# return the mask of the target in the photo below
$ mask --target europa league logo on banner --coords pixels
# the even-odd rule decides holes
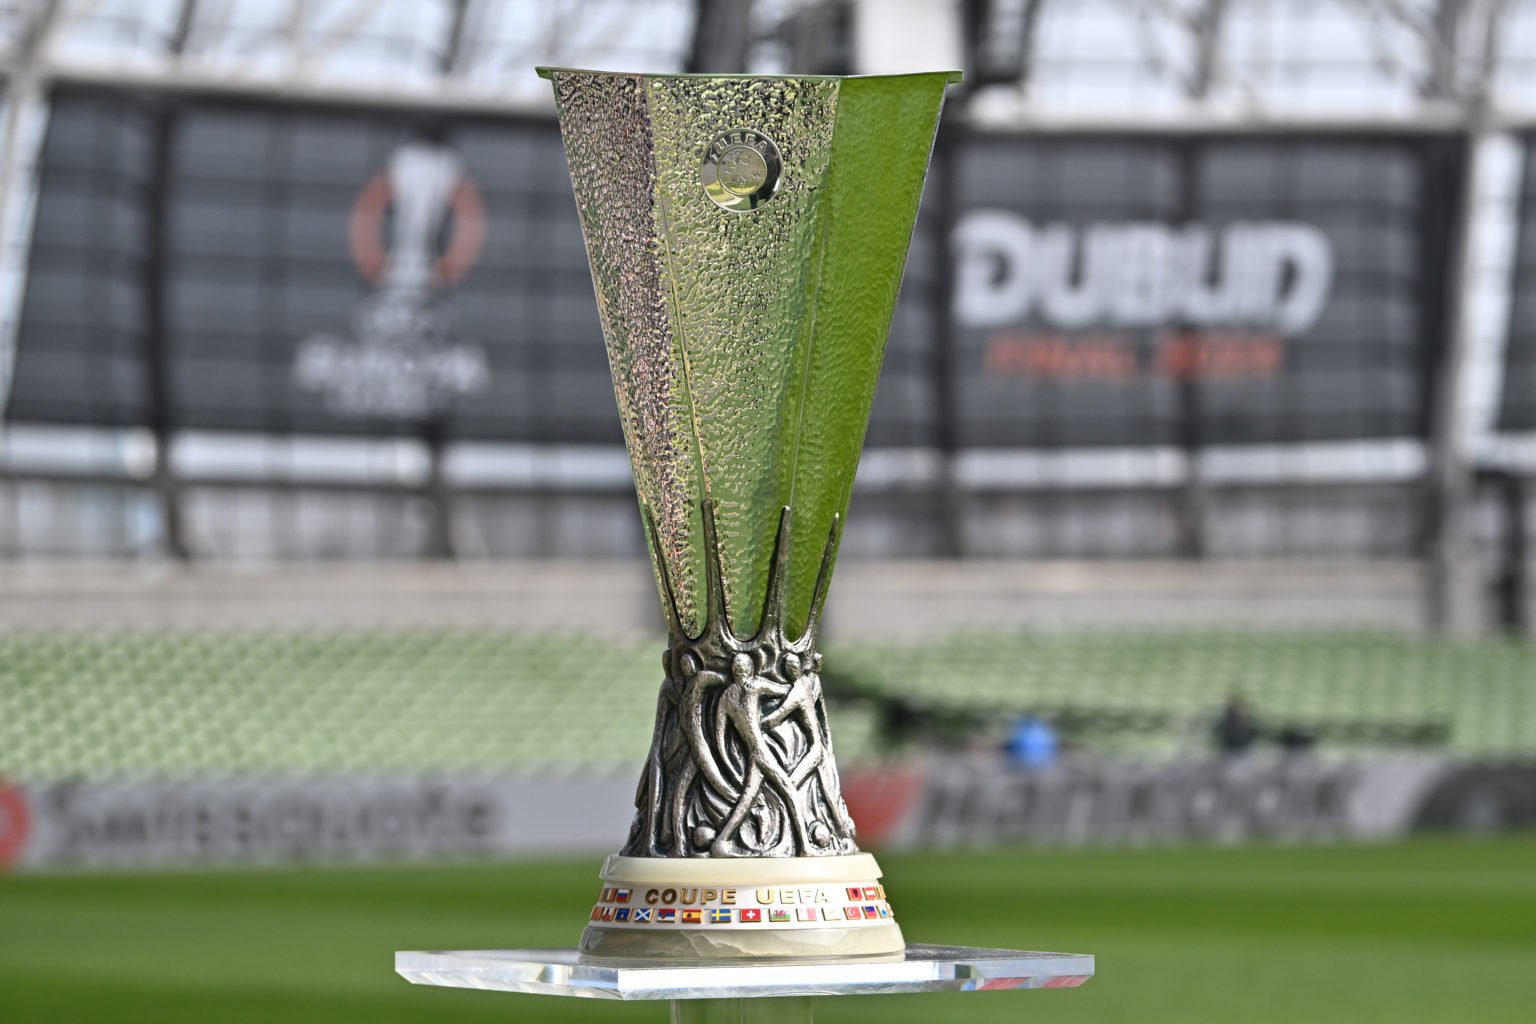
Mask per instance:
[[[396,149],[386,169],[367,183],[357,197],[350,218],[348,245],[357,270],[376,290],[352,307],[350,336],[322,332],[305,338],[298,347],[292,375],[298,388],[320,393],[330,414],[347,418],[424,419],[443,412],[459,397],[484,391],[490,382],[488,360],[483,345],[452,337],[457,315],[443,297],[469,272],[479,255],[484,239],[486,213],[479,193],[453,149],[435,141],[415,140]]]

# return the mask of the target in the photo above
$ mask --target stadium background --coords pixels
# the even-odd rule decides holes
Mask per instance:
[[[1095,951],[1101,977],[1075,994],[856,1001],[822,1008],[854,1019],[1035,1012],[1066,1020],[1518,1020],[1528,1015],[1535,925],[1536,721],[1532,530],[1536,517],[1536,3],[1531,0],[863,0],[859,2],[564,0],[17,0],[0,10],[0,866],[0,1020],[429,1018],[655,1019],[656,1009],[409,990],[388,973],[391,949],[571,943],[599,860],[619,842],[655,694],[660,631],[558,135],[534,63],[653,70],[871,72],[963,65],[968,82],[947,108],[898,310],[829,612],[827,687],[851,800],[912,938]],[[1234,693],[1252,705],[1263,735],[1244,757],[1214,755],[1211,722]],[[1048,769],[1013,766],[1001,750],[1026,715],[1049,721],[1064,752]]]

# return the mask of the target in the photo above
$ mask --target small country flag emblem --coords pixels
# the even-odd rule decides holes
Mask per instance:
[[[873,920],[879,918],[879,911],[877,905],[866,905],[863,909],[865,919]]]
[[[614,890],[614,902],[627,903],[631,900],[631,889],[627,888],[618,888]],[[866,898],[875,898],[867,896]]]
[[[631,923],[650,923],[652,916],[652,910],[647,907],[635,907],[632,912],[630,919]]]
[[[772,923],[788,923],[791,919],[789,909],[779,908],[771,908],[769,911],[769,921]]]
[[[675,923],[677,912],[675,908],[666,907],[668,908],[658,908],[656,911],[656,920],[660,923]]]
[[[602,921],[613,921],[615,914],[615,908],[611,907],[604,907],[602,910]]]
[[[604,888],[601,895],[601,900],[604,902],[611,902],[612,900],[614,890],[611,888]]]
[[[834,907],[823,907],[822,912],[823,918],[828,921],[835,921],[843,919],[843,914],[840,908]]]
[[[682,912],[681,923],[686,924],[698,924],[702,923],[702,911],[698,908],[685,908]]]
[[[882,919],[890,918],[892,913],[890,907],[886,902],[879,905],[879,914]]]
[[[813,922],[817,920],[817,913],[815,907],[801,907],[796,910],[797,919],[802,922]]]
[[[860,887],[848,887],[846,890],[849,900],[861,901],[865,898],[863,894],[864,890]]]
[[[857,906],[849,906],[844,908],[845,917],[850,920],[858,920],[862,919],[863,915],[861,908]]]
[[[591,915],[591,920],[601,920],[602,909],[600,906],[594,906]]]
[[[762,911],[757,908],[743,908],[739,914],[739,920],[743,923],[760,923],[762,920]]]
[[[627,907],[621,907],[616,910],[614,921],[619,922],[626,922],[630,920],[631,910]]]
[[[710,910],[709,915],[709,923],[714,924],[727,924],[732,922],[732,911],[728,908],[715,908]]]
[[[874,886],[868,886],[863,889],[863,894],[862,899],[866,901],[873,901],[881,898],[878,887]],[[620,897],[621,902],[628,899],[627,890],[619,890],[626,895]]]

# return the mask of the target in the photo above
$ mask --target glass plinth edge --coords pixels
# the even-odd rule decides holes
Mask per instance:
[[[1004,990],[1078,987],[1094,975],[1093,955],[910,944],[901,955],[742,962],[711,962],[590,957],[572,949],[397,951],[394,965],[398,974],[415,984],[534,994],[629,1000],[724,999],[788,996],[870,995],[915,992]]]

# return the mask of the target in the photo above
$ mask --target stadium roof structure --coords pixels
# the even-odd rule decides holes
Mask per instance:
[[[534,63],[551,63],[658,72],[687,70],[719,10],[749,23],[739,51],[746,71],[806,70],[824,56],[796,25],[828,7],[864,9],[868,21],[879,20],[878,5],[817,0],[762,0],[701,5],[690,0],[131,0],[14,0],[0,7],[0,70],[14,89],[36,79],[387,104],[498,110],[546,107],[549,99],[531,74]],[[1528,0],[1058,0],[996,0],[978,6],[972,63],[987,65],[988,100],[981,112],[995,119],[1114,123],[1118,127],[1206,119],[1244,123],[1388,116],[1404,120],[1448,119],[1467,102],[1489,100],[1504,117],[1536,119],[1536,4]],[[901,25],[880,25],[881,41],[903,32]]]
[[[676,68],[681,62],[693,15],[689,0],[669,0],[642,6],[632,1],[584,3],[375,0],[147,0],[67,0],[61,3],[24,1],[13,6],[0,31],[6,40],[8,75],[38,74],[52,80],[206,92],[232,92],[400,106],[416,105],[501,110],[547,105],[531,67],[554,53],[571,60],[601,58],[611,63]]]

